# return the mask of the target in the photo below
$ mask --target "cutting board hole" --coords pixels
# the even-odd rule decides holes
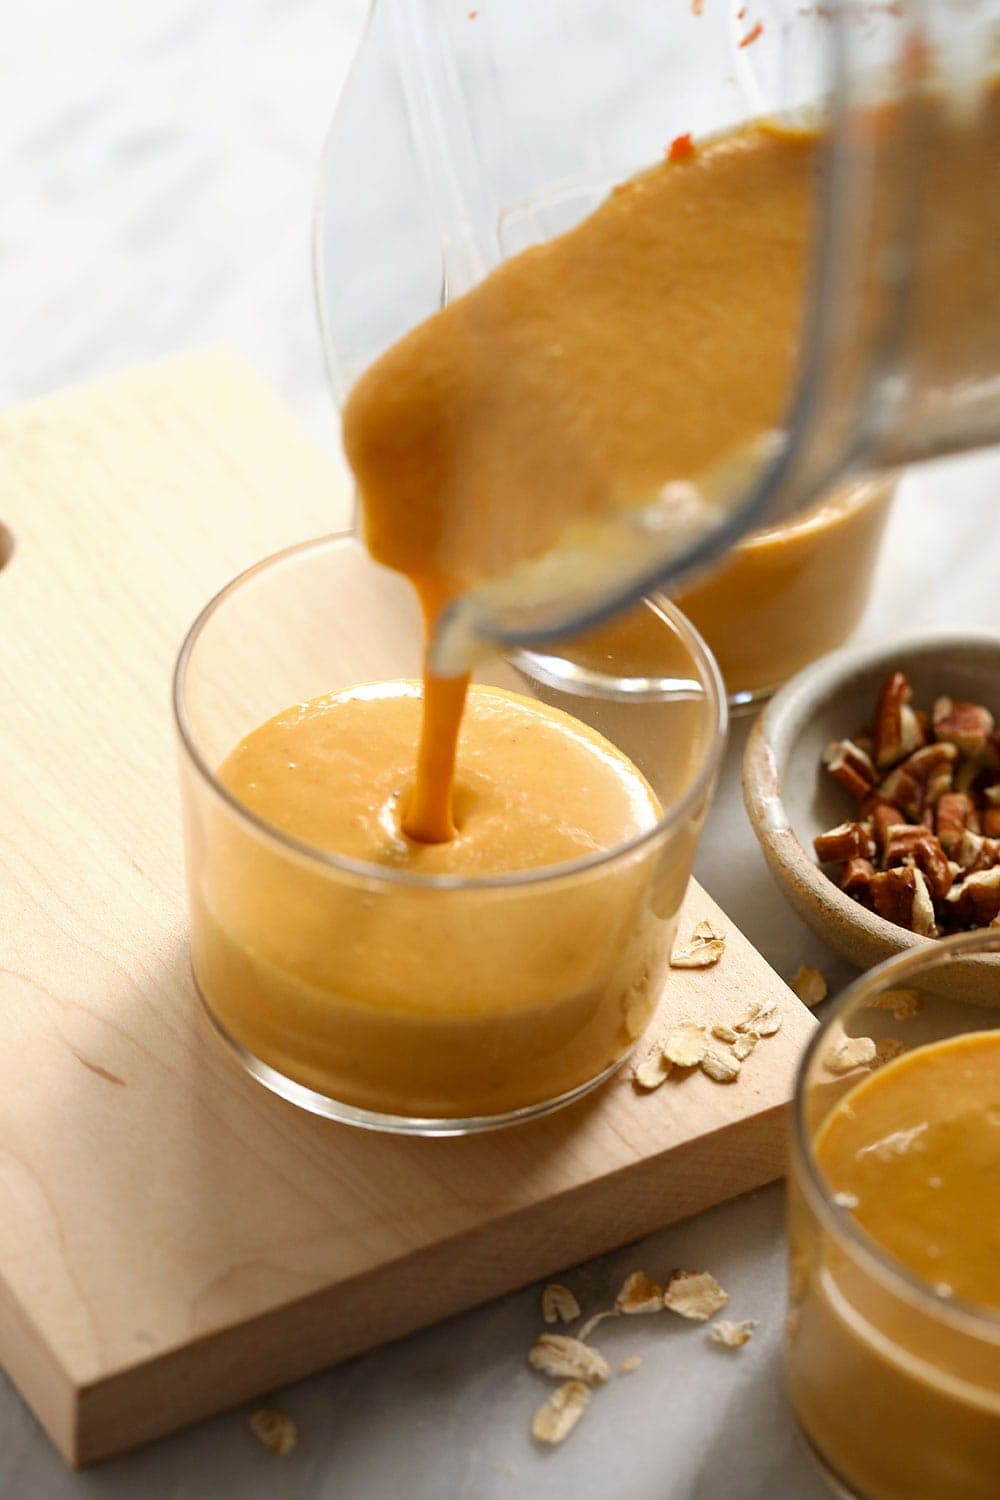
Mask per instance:
[[[6,566],[14,552],[14,540],[13,535],[6,526],[0,523],[0,571]]]

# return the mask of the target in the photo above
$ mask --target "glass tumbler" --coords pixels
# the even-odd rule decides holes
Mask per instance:
[[[867,607],[896,484],[892,478],[875,477],[836,487],[809,510],[776,527],[761,530],[738,542],[729,556],[712,574],[677,592],[673,598],[706,640],[722,671],[732,709],[749,709],[764,701],[796,672],[848,640]]]
[[[402,579],[373,563],[353,536],[304,543],[264,561],[225,587],[196,620],[180,653],[175,680],[194,976],[208,1013],[250,1073],[275,1092],[316,1113],[358,1125],[427,1134],[459,1134],[528,1118],[578,1098],[616,1069],[651,1019],[724,742],[727,709],[716,665],[696,633],[666,601],[647,606],[659,640],[657,660],[673,668],[653,681],[636,678],[624,664],[599,683],[554,684],[530,666],[484,661],[475,680],[538,698],[596,729],[626,754],[647,779],[663,811],[654,826],[625,843],[566,864],[491,878],[431,875],[363,863],[310,846],[263,820],[224,788],[215,771],[245,734],[290,705],[359,684],[421,678],[421,630],[413,593]]]
[[[1000,1028],[1000,1010],[962,997],[974,994],[1000,1007],[1000,934],[994,929],[944,939],[888,960],[853,984],[827,1016],[803,1059],[797,1083],[789,1180],[790,1308],[786,1340],[786,1370],[790,1397],[802,1432],[835,1494],[866,1500],[991,1500],[1000,1490],[1000,1308],[972,1304],[900,1263],[858,1224],[843,1193],[835,1194],[817,1156],[816,1143],[831,1112],[883,1057]],[[978,1202],[969,1211],[992,1222],[1000,1255],[1000,1163],[978,1163]],[[880,1051],[846,1075],[829,1063],[846,1038],[870,1038]],[[864,1150],[904,1151],[923,1127],[918,1109],[913,1128],[892,1132]],[[866,1107],[863,1085],[850,1104],[858,1120]],[[932,1195],[941,1181],[930,1174],[925,1191]],[[934,1245],[927,1242],[927,1264],[933,1264]]]

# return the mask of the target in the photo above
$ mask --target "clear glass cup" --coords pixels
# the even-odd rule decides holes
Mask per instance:
[[[531,1117],[580,1097],[616,1069],[647,1025],[657,1005],[670,945],[724,744],[727,708],[717,668],[697,634],[667,602],[647,606],[658,637],[657,659],[674,670],[652,682],[606,671],[600,683],[554,684],[528,663],[484,662],[474,679],[542,699],[592,726],[626,753],[650,783],[664,811],[653,829],[626,844],[569,864],[489,879],[423,875],[366,864],[312,848],[263,821],[222,787],[214,772],[243,736],[288,705],[365,682],[421,678],[421,629],[413,592],[401,578],[374,564],[353,536],[305,543],[258,564],[221,591],[195,622],[180,653],[175,677],[194,977],[207,1010],[246,1068],[271,1090],[318,1114],[368,1127],[428,1134],[460,1134]]]
[[[797,363],[780,427],[754,460],[732,466],[719,528],[681,548],[624,511],[606,550],[621,560],[621,571],[557,569],[536,596],[484,584],[445,621],[459,655],[470,636],[513,648],[572,635],[657,588],[674,588],[753,531],[779,526],[858,474],[1000,439],[1000,209],[996,106],[983,105],[1000,60],[1000,0],[912,0],[904,6],[854,0],[831,6],[776,0],[703,6],[635,0],[611,16],[605,0],[512,0],[480,10],[446,7],[433,0],[374,0],[363,48],[330,133],[320,187],[314,263],[328,364],[339,396],[390,343],[508,257],[576,225],[620,181],[659,159],[670,140],[689,132],[698,140],[765,116],[808,127],[829,125],[815,175],[813,254],[799,289],[802,317]]]
[[[896,485],[892,479],[871,478],[836,488],[809,510],[783,524],[745,537],[715,571],[672,596],[706,641],[721,668],[732,710],[746,710],[759,705],[800,669],[843,644],[851,636],[867,607]]]
[[[1000,1029],[1000,1010],[962,998],[972,992],[1000,1004],[1000,933],[993,929],[931,942],[879,965],[850,987],[826,1016],[802,1062],[796,1086],[789,1181],[790,1307],[786,1341],[786,1381],[799,1426],[835,1494],[868,1500],[994,1500],[1000,1486],[1000,1309],[969,1304],[903,1266],[859,1226],[835,1195],[814,1150],[814,1141],[833,1108],[865,1075],[863,1068],[841,1076],[825,1065],[844,1037],[864,1037],[906,1051],[967,1034]],[[982,1182],[981,1213],[992,1215],[1000,1237],[1000,1183],[988,1178]]]

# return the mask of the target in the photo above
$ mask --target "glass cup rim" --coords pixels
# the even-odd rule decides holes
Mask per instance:
[[[185,756],[211,794],[262,838],[300,859],[333,872],[380,883],[413,888],[472,891],[513,889],[571,879],[629,857],[680,822],[707,791],[716,775],[726,742],[728,723],[727,697],[719,668],[708,646],[685,615],[670,601],[657,596],[657,611],[666,614],[690,651],[714,717],[710,745],[692,782],[679,799],[666,806],[654,825],[624,842],[573,861],[494,876],[465,877],[395,870],[321,849],[282,830],[252,810],[222,784],[200,750],[185,707],[184,692],[188,669],[198,640],[219,610],[256,576],[283,562],[330,548],[353,547],[369,560],[356,533],[349,529],[303,540],[275,551],[235,575],[210,598],[189,627],[176,658],[172,680],[172,709],[176,731]]]
[[[937,1322],[947,1322],[977,1333],[1000,1334],[1000,1311],[959,1297],[941,1297],[928,1282],[895,1258],[859,1225],[847,1210],[837,1206],[817,1162],[805,1120],[806,1083],[814,1059],[836,1022],[861,998],[964,955],[993,950],[1000,954],[1000,931],[989,928],[955,934],[894,955],[859,976],[842,991],[812,1037],[800,1061],[795,1079],[791,1131],[791,1153],[797,1171],[798,1185],[805,1193],[814,1214],[830,1236],[848,1247],[851,1254],[892,1291],[901,1292]]]
[[[779,531],[783,538],[796,539],[826,525],[826,510],[833,504],[841,504],[854,510],[871,501],[891,498],[899,483],[899,471],[887,471],[882,473],[845,476],[822,489],[812,504],[790,518],[750,531],[735,544],[733,552],[742,554],[768,545]]]

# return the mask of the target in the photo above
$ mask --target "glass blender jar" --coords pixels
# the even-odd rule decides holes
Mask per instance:
[[[470,288],[502,260],[577,225],[619,183],[657,159],[676,136],[713,137],[765,116],[821,133],[811,260],[802,284],[800,347],[782,424],[758,449],[716,475],[710,522],[681,537],[642,510],[609,516],[607,538],[614,568],[547,568],[529,581],[491,580],[455,605],[437,633],[432,664],[444,675],[460,669],[483,646],[564,663],[564,675],[593,674],[609,620],[658,589],[677,596],[723,659],[732,698],[749,702],[850,632],[863,607],[898,465],[1000,439],[1000,167],[994,73],[1000,52],[1000,5],[994,0],[918,0],[902,5],[751,0],[673,8],[642,0],[614,12],[597,0],[509,0],[475,10],[431,0],[378,0],[324,157],[316,240],[316,269],[322,325],[334,387],[341,397],[373,359],[418,321]],[[725,573],[750,574],[738,607],[721,620],[705,571],[736,547]],[[766,604],[786,651],[749,662],[724,648],[762,627]],[[787,620],[801,620],[804,588],[813,625],[790,653]]]

